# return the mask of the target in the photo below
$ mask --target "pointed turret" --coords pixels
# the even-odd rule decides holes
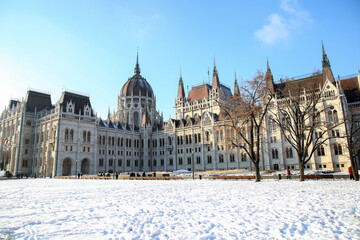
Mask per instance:
[[[274,94],[275,93],[274,89],[274,85],[273,76],[271,70],[269,66],[269,62],[267,58],[267,70],[265,76],[266,86],[268,90],[269,90],[271,94]]]
[[[323,78],[323,82],[324,84],[327,79],[333,83],[335,83],[335,82],[331,68],[330,62],[325,51],[324,45],[322,41],[322,62]]]
[[[182,78],[181,69],[180,71],[180,75],[178,89],[178,93],[177,98],[180,99],[185,99],[185,95],[183,83]]]
[[[236,71],[235,73],[235,77],[234,88],[234,96],[240,96],[240,93],[238,84],[236,75]]]
[[[220,84],[218,75],[216,67],[215,58],[214,59],[214,63],[213,76],[212,85],[212,89],[218,89],[220,88]]]
[[[326,53],[325,52],[324,46],[322,41],[322,67],[324,68],[329,67],[329,68],[331,67],[330,64],[329,60]]]
[[[141,70],[140,72],[140,69],[138,61],[138,51],[137,54],[136,65],[134,69],[134,73],[137,75],[140,74]]]

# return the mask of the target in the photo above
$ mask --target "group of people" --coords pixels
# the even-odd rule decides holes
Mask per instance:
[[[142,174],[138,173],[134,174],[136,173],[134,172],[129,173],[129,176],[132,177],[145,177],[147,176],[145,170]],[[149,177],[152,177],[150,176],[156,177],[156,172],[153,172],[153,174],[148,174]]]
[[[106,178],[104,177],[110,178],[111,176],[110,172],[104,173],[106,172],[100,172],[99,171],[98,176],[102,177]],[[118,179],[119,173],[117,172],[113,174],[113,177],[117,179]]]
[[[351,165],[348,169],[349,174],[350,178],[350,180],[354,180],[354,177]],[[291,179],[291,173],[289,168],[288,167],[286,173],[287,179]]]

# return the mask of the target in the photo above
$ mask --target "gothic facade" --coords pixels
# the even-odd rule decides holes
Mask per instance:
[[[59,101],[53,105],[49,94],[29,90],[23,101],[11,100],[0,116],[0,135],[2,142],[0,152],[1,168],[10,171],[14,174],[20,173],[45,177],[73,175],[78,173],[93,174],[100,172],[119,172],[170,171],[193,168],[197,171],[209,170],[252,169],[252,164],[244,152],[230,146],[226,141],[228,132],[220,127],[222,122],[227,120],[220,111],[219,101],[233,96],[231,89],[221,84],[214,60],[212,84],[205,84],[194,86],[186,97],[181,72],[175,104],[175,118],[164,121],[163,116],[156,111],[156,100],[152,87],[141,74],[139,63],[137,58],[133,76],[127,80],[121,90],[117,100],[117,109],[105,119],[97,118],[88,96],[64,90]],[[352,114],[358,115],[360,107],[360,74],[335,80],[332,73],[329,61],[323,49],[323,68],[321,72],[290,81],[303,81],[305,87],[308,82],[317,82],[325,94],[322,103],[333,108],[332,115],[324,114],[321,118],[325,121],[342,120]],[[295,152],[289,145],[276,127],[271,124],[271,115],[266,120],[266,129],[262,135],[261,169],[278,170],[289,168],[295,169],[299,168]],[[346,147],[346,138],[341,139],[331,139],[329,144],[324,145],[306,166],[306,169],[321,170],[346,171],[350,165],[348,151]],[[272,73],[268,64],[265,78],[270,88],[274,90],[284,87],[282,83],[274,83]],[[328,134],[345,135],[348,128],[343,125]],[[234,95],[240,93],[235,74]]]

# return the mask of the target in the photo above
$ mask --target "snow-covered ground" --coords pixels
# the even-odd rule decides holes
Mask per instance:
[[[353,181],[309,181],[301,182],[288,180],[276,181],[263,181],[259,183],[248,181],[181,180],[177,181],[78,180],[43,179],[16,180],[0,181],[0,239],[11,233],[12,239],[360,239],[360,184]]]

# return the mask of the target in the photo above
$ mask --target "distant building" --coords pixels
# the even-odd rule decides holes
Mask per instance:
[[[141,76],[139,63],[137,58],[134,74],[123,86],[117,99],[117,110],[105,120],[97,117],[91,105],[89,97],[69,91],[64,91],[59,101],[53,105],[49,94],[28,90],[25,100],[19,101],[12,100],[0,116],[0,136],[3,142],[0,151],[0,166],[14,174],[21,173],[43,177],[74,175],[78,173],[87,174],[96,174],[100,172],[174,171],[180,169],[191,169],[193,164],[196,171],[207,170],[252,169],[251,163],[245,153],[233,148],[226,143],[226,132],[218,126],[225,119],[218,104],[221,95],[230,99],[233,95],[230,88],[221,84],[214,60],[212,85],[206,83],[193,87],[186,97],[181,72],[175,103],[175,118],[164,122],[163,117],[156,109],[156,99],[150,84]],[[290,81],[303,81],[305,87],[307,82],[318,82],[320,88],[325,89],[328,94],[324,97],[324,104],[331,105],[338,119],[342,119],[349,114],[358,114],[360,109],[360,74],[336,80],[333,76],[329,61],[323,50],[323,68],[321,72]],[[284,139],[279,130],[272,126],[267,118],[266,131],[263,137],[261,169],[273,170],[291,168],[299,168],[295,152]],[[345,139],[332,139],[330,144],[325,145],[320,154],[315,154],[305,169],[320,170],[346,171],[350,163]],[[267,84],[274,90],[284,87],[282,83],[275,83],[268,63],[266,75]],[[345,126],[336,129],[335,134],[345,135],[346,129]],[[234,95],[240,94],[235,75]],[[325,113],[322,120],[330,121]],[[336,152],[332,147],[337,146]]]

